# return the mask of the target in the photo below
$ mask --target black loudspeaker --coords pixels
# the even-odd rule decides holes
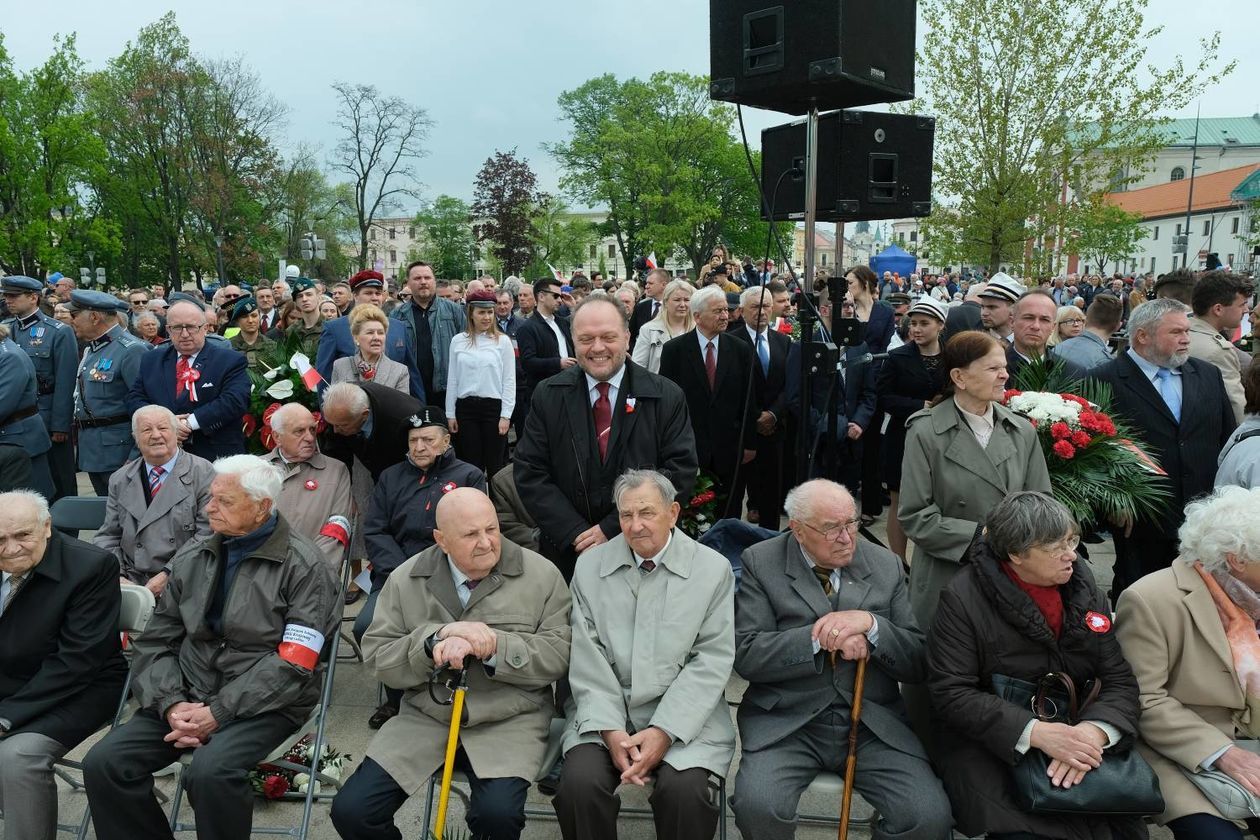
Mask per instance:
[[[932,161],[935,121],[932,117],[857,111],[840,111],[819,115],[817,186],[817,220],[822,221],[855,221],[925,216],[931,212]],[[805,161],[806,126],[804,120],[763,130],[761,140],[763,192],[776,220],[799,220],[805,216]]]
[[[825,110],[912,99],[914,95],[916,0],[784,0],[778,5],[767,5],[766,0],[710,0],[711,72],[710,96],[714,99],[800,115],[815,107]]]

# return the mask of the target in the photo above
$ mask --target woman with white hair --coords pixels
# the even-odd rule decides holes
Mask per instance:
[[[1168,826],[1178,840],[1243,837],[1235,822],[1244,815],[1222,811],[1223,799],[1210,787],[1214,781],[1246,789],[1255,804],[1260,786],[1260,757],[1236,742],[1260,738],[1260,642],[1256,628],[1260,612],[1260,489],[1226,486],[1187,506],[1185,520],[1179,531],[1180,551],[1172,566],[1143,577],[1124,591],[1117,605],[1116,625],[1119,640],[1137,678],[1143,712],[1139,724],[1139,748],[1156,772],[1167,809],[1156,820]]]
[[[641,327],[633,349],[632,361],[654,373],[659,373],[661,350],[665,342],[694,328],[694,320],[689,305],[695,288],[688,280],[678,279],[668,282],[662,293],[662,303],[656,316]]]

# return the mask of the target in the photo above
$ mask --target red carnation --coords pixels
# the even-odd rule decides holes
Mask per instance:
[[[699,495],[692,497],[688,504],[688,508],[696,508],[700,507],[703,503],[702,498]]]
[[[1009,389],[1004,392],[1003,403],[1008,402],[1011,398],[1022,395],[1022,391],[1014,389]]]
[[[276,411],[280,409],[282,404],[278,402],[274,402],[262,413],[262,420],[264,424],[269,426],[269,421]]]
[[[1067,438],[1071,435],[1071,428],[1064,422],[1060,421],[1052,424],[1050,428],[1051,436],[1056,440],[1061,440]]]
[[[1071,437],[1071,441],[1076,447],[1081,448],[1088,446],[1091,440],[1089,435],[1083,431],[1075,431]]]
[[[713,501],[716,497],[716,493],[711,490],[705,492],[700,494],[701,504],[704,504]]]
[[[257,429],[257,420],[250,414],[245,414],[242,419],[242,432],[245,437],[251,437]]]
[[[1058,395],[1062,398],[1076,403],[1084,407],[1088,407],[1090,403],[1078,395],[1065,393]]]
[[[1052,445],[1052,451],[1061,458],[1065,460],[1069,460],[1073,458],[1076,451],[1071,442],[1064,440],[1060,440]]]
[[[279,799],[289,790],[290,784],[287,778],[282,775],[276,774],[265,777],[263,784],[263,790],[264,796],[268,799]]]

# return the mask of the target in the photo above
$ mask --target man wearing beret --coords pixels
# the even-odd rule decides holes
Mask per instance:
[[[78,339],[88,344],[77,371],[75,389],[75,422],[78,427],[79,469],[86,471],[98,496],[107,496],[109,476],[132,457],[135,447],[130,425],[132,411],[128,408],[127,397],[131,384],[139,374],[141,360],[152,347],[148,343],[124,330],[117,320],[117,313],[127,306],[104,292],[74,290],[70,298],[71,324]]]
[[[331,382],[333,363],[340,358],[354,356],[357,351],[349,326],[349,318],[344,316],[325,322],[316,363],[317,369],[326,382]],[[387,332],[384,352],[387,357],[403,364],[408,368],[411,395],[424,402],[426,398],[424,387],[416,364],[412,346],[408,341],[405,328],[401,322],[396,323],[392,318]],[[379,271],[367,270],[354,275],[350,281],[355,305],[369,304],[380,307],[385,297],[383,276]]]
[[[241,419],[248,405],[251,385],[246,370],[246,358],[225,344],[207,342],[207,314],[205,309],[182,299],[170,306],[167,325],[171,340],[141,360],[140,369],[128,395],[128,404],[133,412],[146,405],[162,405],[174,412],[180,421],[179,436],[184,450],[210,461],[222,456],[245,453],[245,442],[241,427]]]
[[[246,356],[247,368],[261,374],[265,371],[260,359],[273,353],[277,344],[262,334],[258,303],[254,297],[247,296],[237,300],[233,306],[228,325],[236,327],[239,331],[229,339],[229,346]]]
[[[47,457],[55,492],[50,500],[77,493],[73,446],[70,437],[73,414],[74,377],[78,359],[77,345],[72,329],[39,310],[43,284],[34,278],[17,276],[4,278],[0,283],[5,302],[12,317],[4,322],[9,326],[10,338],[32,359],[37,381],[37,403],[40,417],[51,437],[51,447]]]

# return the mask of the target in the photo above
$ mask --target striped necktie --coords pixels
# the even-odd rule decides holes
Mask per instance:
[[[9,589],[0,613],[6,612],[13,601],[15,597],[26,581],[29,575],[19,575],[15,574],[10,576],[9,583]]]
[[[833,590],[831,574],[831,570],[816,566],[812,566],[812,571],[819,581],[825,594],[829,597],[833,594]]]
[[[155,496],[163,487],[165,470],[162,466],[154,466],[149,471],[148,476],[150,492],[150,497]]]

